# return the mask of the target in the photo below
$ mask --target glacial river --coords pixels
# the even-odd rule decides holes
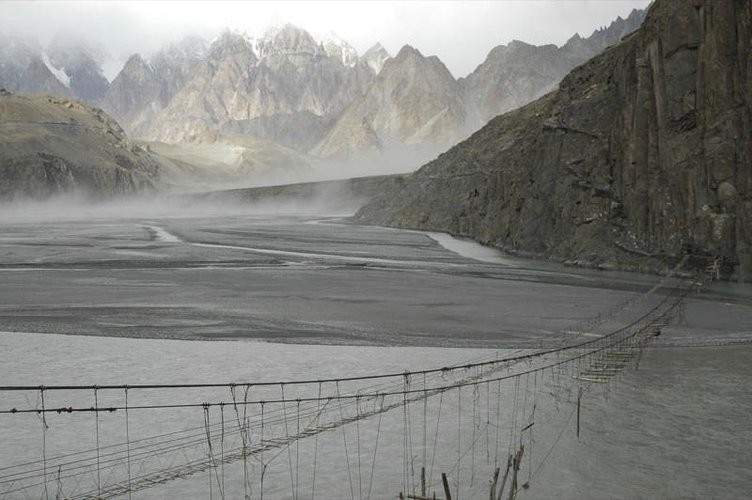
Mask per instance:
[[[600,334],[583,328],[584,320],[602,315],[602,329],[616,328],[639,309],[606,316],[651,288],[659,278],[627,273],[586,271],[512,258],[448,236],[354,225],[335,214],[262,214],[231,207],[164,214],[146,209],[122,218],[108,212],[68,215],[5,213],[0,218],[0,379],[5,386],[79,385],[272,381],[337,377],[440,367],[545,348]],[[747,498],[752,490],[752,390],[752,311],[749,286],[722,283],[689,300],[682,315],[643,354],[637,371],[627,370],[616,382],[584,395],[579,438],[573,432],[571,397],[555,398],[538,412],[549,417],[550,427],[536,435],[539,445],[531,453],[529,488],[521,489],[518,498]],[[402,460],[405,414],[385,414],[381,444],[375,450],[373,435],[356,453],[354,435],[375,432],[373,421],[354,432],[350,423],[349,464],[342,463],[342,434],[319,441],[316,496],[331,498],[394,498],[403,487],[399,470],[389,472],[387,464]],[[0,497],[26,498],[30,490],[3,487],[2,474],[12,465],[94,447],[91,414],[77,419],[50,413],[44,432],[38,416],[0,414]],[[491,446],[479,413],[492,411],[491,395],[475,394],[426,407],[427,413],[445,412],[441,426],[457,427],[461,407],[474,415],[461,436],[478,442],[461,461],[457,480],[469,486],[467,495],[487,498]],[[287,451],[270,463],[264,492],[268,498],[306,498],[310,495],[312,440],[307,437],[295,451],[296,467]],[[135,498],[209,498],[206,473],[134,493]],[[222,468],[226,498],[260,495],[258,463],[250,486],[238,481],[239,463]],[[130,439],[180,430],[180,422],[133,418]],[[100,447],[122,441],[122,412],[101,419]],[[40,407],[39,390],[7,397],[2,407]],[[185,419],[184,426],[199,429],[203,419],[199,410]],[[454,434],[435,438],[453,455]],[[435,468],[450,471],[453,460],[438,458]],[[485,464],[484,476],[474,477],[470,464]],[[191,395],[196,398],[229,397],[209,392]],[[211,494],[219,499],[217,471]],[[442,493],[435,474],[431,486]],[[56,497],[51,481],[46,496]],[[380,481],[368,481],[372,469]]]

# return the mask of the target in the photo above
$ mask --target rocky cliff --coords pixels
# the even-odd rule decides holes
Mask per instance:
[[[379,197],[358,212],[358,220],[394,226],[446,231],[520,254],[531,254],[583,264],[657,271],[686,252],[722,259],[725,276],[749,280],[752,274],[752,11],[749,0],[656,0],[640,30],[565,76],[560,89],[522,108],[496,118],[478,132],[407,178],[401,187]]]
[[[120,127],[102,111],[68,98],[41,95],[12,94],[0,89],[0,199],[11,199],[15,197],[42,198],[61,193],[72,192],[94,197],[106,197],[122,194],[128,194],[151,188],[159,178],[162,161],[128,139]]]

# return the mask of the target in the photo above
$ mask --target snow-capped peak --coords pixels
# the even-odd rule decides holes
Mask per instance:
[[[319,42],[328,56],[337,59],[347,66],[354,67],[357,63],[359,58],[356,50],[346,41],[333,32],[329,32],[319,38]]]
[[[281,26],[277,25],[268,28],[262,37],[256,40],[254,48],[259,58],[263,58],[274,55],[302,54],[315,55],[319,53],[319,49],[318,45],[312,36],[306,31],[293,25],[288,23]]]

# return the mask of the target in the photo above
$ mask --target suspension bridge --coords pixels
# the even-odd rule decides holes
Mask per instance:
[[[220,498],[370,498],[453,499],[466,498],[513,499],[530,489],[565,432],[579,436],[582,401],[620,378],[639,362],[642,349],[674,319],[682,315],[685,300],[717,274],[717,260],[702,279],[676,277],[686,258],[658,284],[594,318],[585,319],[576,328],[582,335],[562,336],[558,345],[546,348],[498,352],[457,365],[420,370],[323,379],[184,384],[0,386],[0,427],[24,429],[32,458],[0,461],[0,498],[82,499],[191,497]]]

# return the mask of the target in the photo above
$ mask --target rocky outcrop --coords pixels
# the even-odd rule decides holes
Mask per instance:
[[[57,194],[72,192],[94,197],[105,197],[133,193],[152,188],[159,178],[162,161],[128,139],[120,127],[102,111],[71,99],[54,96],[9,93],[3,90],[0,94],[0,199],[11,199],[17,197],[44,198]]]
[[[558,90],[522,108],[490,120],[488,125],[408,178],[402,187],[375,199],[358,213],[358,220],[403,227],[448,231],[514,252],[585,264],[656,271],[687,252],[722,259],[724,275],[749,280],[752,275],[752,106],[752,4],[745,0],[704,0],[684,1],[656,0],[641,30],[568,74]]]

